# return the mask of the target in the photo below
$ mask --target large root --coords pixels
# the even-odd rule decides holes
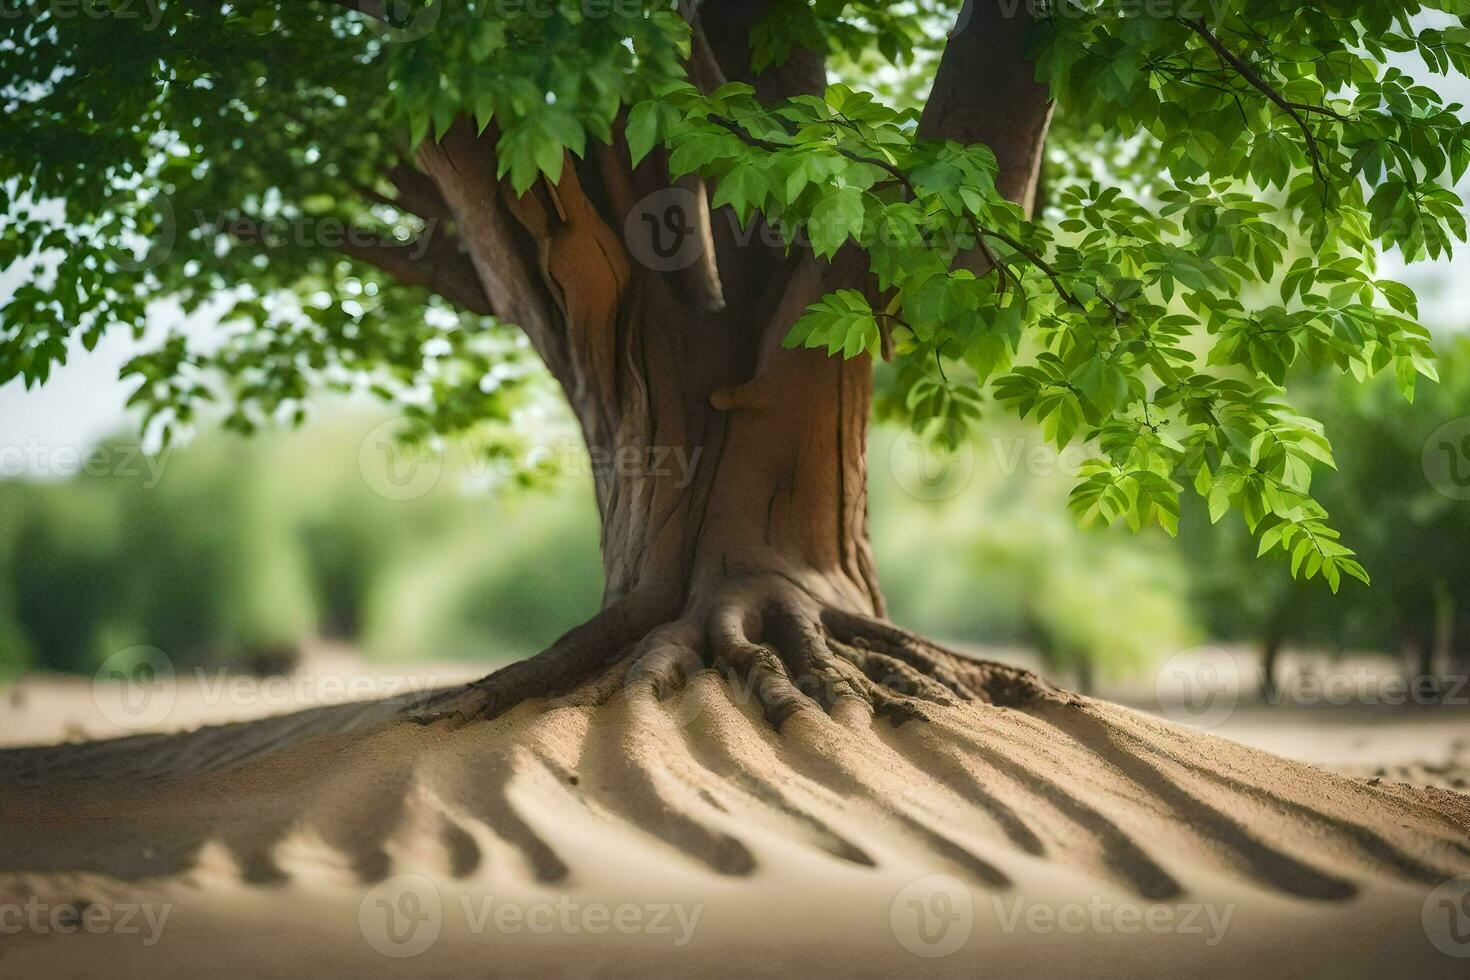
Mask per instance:
[[[974,661],[882,621],[828,606],[785,581],[753,580],[732,586],[661,625],[628,606],[614,607],[543,654],[472,684],[387,713],[377,708],[335,709],[176,736],[0,753],[0,871],[97,872],[120,878],[158,878],[194,868],[207,844],[223,845],[245,881],[270,884],[291,876],[282,843],[307,831],[339,851],[362,881],[378,880],[433,838],[451,878],[519,868],[534,882],[558,881],[574,873],[576,859],[541,814],[575,812],[597,825],[616,825],[645,847],[642,859],[681,862],[722,877],[758,874],[770,835],[856,869],[901,865],[958,874],[985,889],[1003,890],[1044,866],[1154,901],[1189,893],[1193,881],[1230,879],[1263,891],[1323,902],[1350,898],[1365,884],[1426,889],[1470,868],[1470,799],[1453,793],[1343,777],[1057,689],[1022,669]]]
[[[816,707],[835,715],[841,703],[895,723],[928,718],[925,706],[949,706],[971,701],[1011,707],[1041,699],[1071,700],[1068,696],[1023,669],[966,658],[886,622],[822,604],[786,580],[756,578],[720,591],[716,597],[694,603],[683,618],[648,629],[634,602],[617,605],[561,638],[548,650],[459,689],[442,692],[427,704],[413,706],[408,713],[417,722],[458,728],[471,721],[489,721],[525,700],[560,695],[582,685],[590,685],[591,706],[631,687],[646,688],[661,696],[686,684],[697,670],[715,670],[729,679],[744,697],[758,704],[777,731],[793,712]]]

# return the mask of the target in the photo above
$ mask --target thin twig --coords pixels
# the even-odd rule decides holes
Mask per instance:
[[[1229,50],[1211,30],[1202,18],[1193,21],[1180,18],[1180,22],[1200,36],[1219,57],[1237,71],[1243,78],[1291,117],[1303,133],[1314,173],[1320,182],[1328,183],[1316,137],[1296,104],[1289,101],[1283,96],[1252,67]]]

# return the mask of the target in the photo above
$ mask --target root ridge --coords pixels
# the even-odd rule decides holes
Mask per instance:
[[[506,874],[541,884],[576,880],[587,843],[603,828],[632,861],[685,860],[691,870],[734,879],[758,876],[776,836],[859,873],[906,861],[917,874],[943,870],[994,891],[1015,887],[1040,862],[1079,873],[1079,888],[1117,885],[1156,902],[1188,893],[1198,865],[1261,889],[1316,902],[1349,900],[1373,879],[1427,887],[1470,869],[1470,804],[1459,795],[1348,779],[1059,690],[1024,669],[973,660],[867,614],[834,607],[783,576],[737,581],[672,619],[631,599],[610,608],[542,654],[471,684],[403,704],[354,705],[173,736],[0,754],[0,870],[156,879],[186,872],[217,841],[244,882],[270,886],[295,874],[288,842],[304,832],[331,847],[348,873],[364,883],[391,875],[407,855],[438,854],[438,872],[455,880]],[[542,815],[564,812],[592,825],[568,837]]]

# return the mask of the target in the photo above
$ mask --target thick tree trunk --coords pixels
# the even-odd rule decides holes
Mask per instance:
[[[596,471],[608,605],[637,595],[675,612],[732,577],[778,576],[825,603],[870,615],[883,612],[867,536],[865,447],[872,369],[866,357],[844,362],[817,351],[783,349],[780,342],[801,311],[828,290],[856,278],[847,259],[833,266],[807,259],[791,274],[780,295],[708,312],[681,302],[656,280],[635,281],[629,314],[634,325],[620,341],[612,387],[619,404],[611,425],[583,424]],[[596,415],[598,407],[585,397],[578,416]]]
[[[495,713],[517,697],[570,685],[628,652],[637,657],[672,648],[673,657],[778,674],[774,705],[789,705],[781,679],[819,674],[828,689],[856,686],[870,707],[892,709],[890,692],[872,690],[866,673],[886,668],[872,656],[907,658],[911,684],[933,696],[977,696],[955,679],[950,655],[881,622],[885,610],[867,537],[865,448],[873,369],[867,356],[846,360],[813,350],[787,350],[781,343],[803,311],[833,289],[867,287],[866,263],[855,246],[828,262],[800,249],[788,252],[759,220],[742,230],[728,209],[710,212],[705,189],[696,178],[671,182],[661,149],[632,169],[621,137],[579,161],[568,156],[558,182],[541,181],[519,196],[495,178],[495,127],[481,133],[466,119],[420,151],[420,163],[439,192],[496,315],[520,325],[560,386],[580,423],[594,467],[607,589],[602,613],[467,705],[476,714]],[[1029,204],[1051,105],[1022,52],[1029,18],[1006,17],[998,4],[982,3],[962,14],[936,76],[934,91],[919,128],[921,136],[983,142],[996,149],[1002,193]],[[689,4],[693,33],[690,76],[705,89],[730,80],[749,81],[766,102],[821,91],[826,82],[820,56],[797,48],[784,64],[752,74],[749,39],[767,4]],[[976,92],[967,74],[982,61],[988,90]],[[771,665],[764,657],[776,647],[785,661]]]

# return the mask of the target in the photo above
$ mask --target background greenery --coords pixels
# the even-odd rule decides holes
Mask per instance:
[[[596,608],[600,590],[595,509],[586,478],[567,473],[528,493],[521,472],[499,481],[479,446],[449,446],[433,489],[411,500],[391,499],[359,455],[383,418],[344,404],[298,430],[243,437],[214,429],[163,457],[157,483],[123,442],[104,445],[111,469],[59,480],[0,480],[0,672],[34,669],[88,673],[115,651],[140,644],[159,647],[180,663],[224,663],[253,671],[282,670],[306,639],[342,641],[383,662],[440,659],[501,661],[533,653]],[[1297,387],[1326,424],[1344,469],[1325,473],[1314,486],[1374,575],[1374,587],[1351,586],[1335,597],[1323,582],[1294,583],[1286,566],[1255,561],[1256,542],[1236,515],[1212,528],[1201,506],[1185,509],[1178,543],[1158,531],[1081,530],[1063,505],[1085,452],[1059,455],[1022,422],[987,419],[952,458],[937,457],[896,427],[880,425],[873,438],[871,520],[881,575],[895,620],[956,643],[1030,648],[1055,675],[1074,683],[1144,672],[1161,658],[1205,640],[1401,655],[1407,672],[1425,671],[1432,651],[1470,659],[1470,503],[1440,495],[1425,477],[1420,457],[1431,432],[1470,410],[1470,337],[1444,343],[1440,384],[1425,385],[1409,407],[1388,377],[1365,385],[1346,379],[1305,378]]]

